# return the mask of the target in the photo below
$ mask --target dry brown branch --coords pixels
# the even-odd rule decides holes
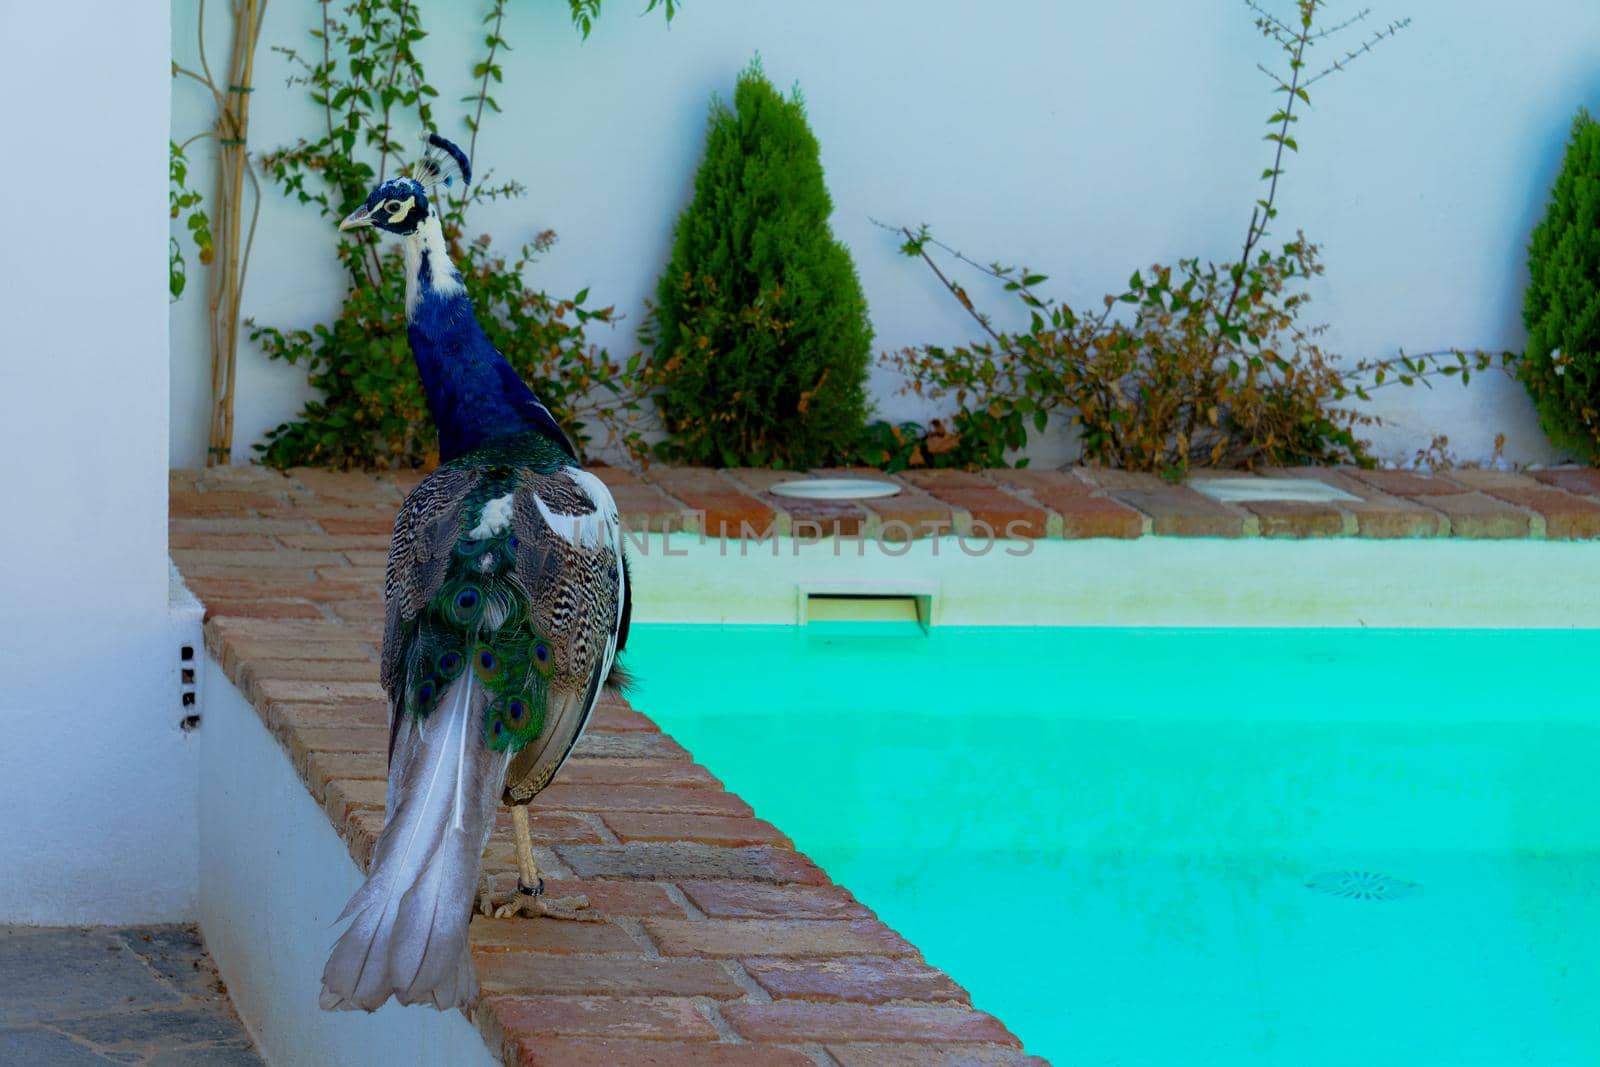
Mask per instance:
[[[207,447],[207,466],[231,461],[234,424],[233,416],[240,304],[260,208],[260,188],[248,155],[250,95],[253,90],[254,56],[268,0],[234,0],[232,7],[232,34],[226,83],[217,84],[205,47],[205,1],[201,0],[198,15],[199,72],[173,64],[174,75],[183,75],[207,88],[217,110],[212,132],[218,144],[216,192],[213,207],[217,253],[209,268],[208,281],[212,405]],[[243,220],[244,183],[248,180],[254,200],[247,227]]]

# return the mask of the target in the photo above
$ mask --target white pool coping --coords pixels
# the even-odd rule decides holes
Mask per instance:
[[[951,536],[900,543],[856,539],[720,541],[686,533],[629,538],[636,621],[786,625],[804,621],[807,593],[925,597],[930,625],[1233,627],[1600,628],[1600,543],[1592,541],[1324,538],[1307,540],[1182,538],[986,541]]]

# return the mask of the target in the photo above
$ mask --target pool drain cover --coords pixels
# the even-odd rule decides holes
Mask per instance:
[[[1390,901],[1413,895],[1422,888],[1418,884],[1383,874],[1366,871],[1333,871],[1314,876],[1305,883],[1307,887],[1318,892],[1347,899],[1371,901]]]

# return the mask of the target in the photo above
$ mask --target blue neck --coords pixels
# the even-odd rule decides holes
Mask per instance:
[[[430,409],[438,430],[441,461],[448,462],[499,437],[535,431],[553,440],[575,461],[576,451],[551,414],[494,347],[477,322],[471,302],[451,261],[438,219],[431,214],[405,241],[408,337]]]

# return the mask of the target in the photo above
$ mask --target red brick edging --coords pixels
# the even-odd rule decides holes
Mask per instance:
[[[888,476],[876,471],[791,472],[662,468],[642,472],[604,467],[596,471],[611,488],[628,527],[636,531],[683,531],[730,537],[771,535],[878,537],[893,541],[944,533],[1035,538],[1137,538],[1145,535],[1228,537],[1498,538],[1585,539],[1600,537],[1600,469],[1562,468],[1520,473],[1466,469],[1437,474],[1345,468],[1272,469],[1253,474],[1202,471],[1197,476],[1317,480],[1349,493],[1356,500],[1318,503],[1267,500],[1235,504],[1219,502],[1187,486],[1172,484],[1152,475],[1078,466],[1067,470],[907,471]],[[855,475],[893,481],[903,488],[897,496],[849,502],[807,501],[773,495],[769,487],[783,479]]]

